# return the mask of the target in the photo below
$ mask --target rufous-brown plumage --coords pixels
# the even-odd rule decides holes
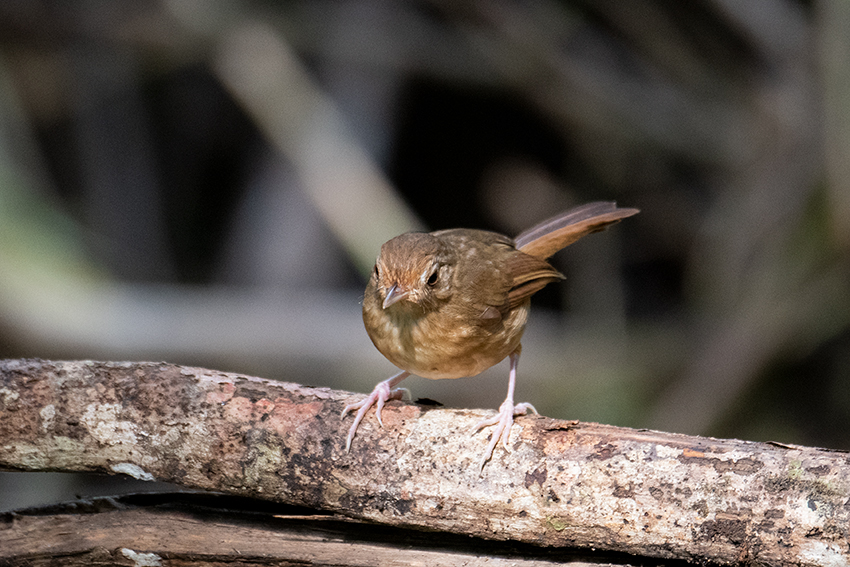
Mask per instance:
[[[513,397],[518,359],[532,295],[548,284],[564,278],[545,259],[582,237],[637,213],[638,209],[620,208],[609,202],[594,202],[564,212],[522,233],[515,239],[492,232],[468,229],[454,229],[425,233],[406,233],[387,241],[382,247],[364,294],[363,317],[367,332],[378,350],[402,371],[382,382],[362,401],[346,406],[342,414],[358,410],[345,442],[347,451],[365,413],[375,405],[377,421],[381,424],[381,411],[386,401],[401,398],[404,390],[395,387],[410,374],[433,379],[472,377],[509,356],[510,366],[508,394],[496,416],[476,424],[474,432],[491,425],[496,425],[478,470],[490,459],[500,438],[506,449],[514,417],[535,410],[530,404],[514,404]]]

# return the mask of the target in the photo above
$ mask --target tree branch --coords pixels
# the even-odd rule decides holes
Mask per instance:
[[[449,567],[588,567],[635,565],[628,556],[587,552],[584,556],[573,551],[511,543],[499,543],[445,533],[406,530],[350,520],[330,514],[317,514],[313,511],[244,499],[198,493],[133,494],[118,498],[101,498],[46,508],[0,514],[0,561],[15,561],[14,565],[60,565],[67,567],[98,565],[175,565],[191,567],[310,565],[368,567],[379,565],[421,565]],[[656,563],[642,560],[640,564],[645,567]]]
[[[486,443],[486,432],[470,435],[472,425],[492,411],[436,409],[393,401],[384,411],[384,430],[369,416],[361,427],[348,455],[343,447],[350,418],[340,421],[339,412],[355,394],[222,372],[157,363],[60,362],[0,360],[0,467],[18,470],[93,471],[119,473],[334,512],[391,526],[420,528],[546,546],[596,548],[644,556],[727,563],[826,565],[850,561],[847,532],[850,518],[850,460],[847,453],[792,446],[695,437],[533,417],[519,418],[512,439],[512,453],[498,450],[479,478],[476,466]]]

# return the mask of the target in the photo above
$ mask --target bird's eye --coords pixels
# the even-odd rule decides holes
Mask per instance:
[[[376,264],[373,269],[374,276],[377,278],[381,277],[380,276],[378,265]]]
[[[439,268],[437,267],[436,266],[430,275],[426,283],[430,286],[434,286],[437,282],[438,280]]]

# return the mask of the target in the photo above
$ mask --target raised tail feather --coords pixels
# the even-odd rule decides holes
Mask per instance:
[[[540,259],[545,259],[584,236],[588,234],[602,230],[624,218],[637,214],[640,210],[632,208],[618,208],[614,202],[593,202],[575,208],[548,219],[523,232],[515,238],[515,245],[520,251]]]

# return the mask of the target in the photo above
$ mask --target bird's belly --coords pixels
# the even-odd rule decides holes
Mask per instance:
[[[449,317],[424,317],[401,321],[386,317],[370,325],[367,321],[367,330],[374,344],[385,357],[398,367],[419,376],[432,379],[451,379],[476,375],[504,359],[518,348],[526,324],[528,311],[527,305],[515,309],[496,325],[460,322]]]

